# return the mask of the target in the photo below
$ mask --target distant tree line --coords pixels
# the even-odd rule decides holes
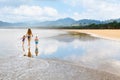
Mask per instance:
[[[75,26],[64,27],[60,27],[58,28],[67,29],[120,29],[120,22],[113,21],[113,22],[101,24],[93,24],[82,26],[83,25]]]

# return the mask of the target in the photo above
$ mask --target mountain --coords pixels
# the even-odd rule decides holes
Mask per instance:
[[[51,27],[56,26],[70,26],[77,21],[73,20],[75,19],[69,18],[65,18],[63,19],[59,19],[55,21],[47,21],[41,22],[36,24],[39,26],[53,26]]]
[[[101,24],[102,22],[98,20],[85,19],[81,19],[83,20],[75,21],[77,22],[73,25],[82,25],[83,26],[93,24]]]
[[[106,23],[108,23],[116,21],[116,22],[120,22],[120,18],[116,19],[112,19],[104,21]]]
[[[7,27],[5,26],[12,27],[29,27],[27,26],[32,27],[63,27],[68,26],[66,27],[75,26],[81,26],[79,25],[84,26],[92,24],[102,24],[111,22],[115,21],[120,22],[120,18],[118,19],[114,19],[103,21],[96,20],[86,19],[79,20],[77,21],[71,18],[63,18],[61,19],[60,19],[52,21],[47,21],[41,22],[37,21],[33,21],[29,22],[31,21],[27,22],[16,23],[12,23],[0,21],[0,27]]]
[[[94,24],[92,23],[97,24],[103,23],[102,22],[97,20],[93,20],[85,19],[77,21],[71,18],[62,18],[64,19],[59,19],[55,21],[48,21],[40,22],[32,24],[31,25],[35,26],[39,26],[46,27],[44,26],[49,27],[55,27],[62,26],[60,27],[64,26],[68,26],[79,25],[85,25]]]
[[[13,24],[11,23],[0,21],[0,25],[1,27],[4,26],[11,26]]]
[[[8,28],[13,27],[13,28],[20,27],[24,27],[28,25],[25,23],[12,23],[0,21],[0,28],[6,28],[10,27]]]

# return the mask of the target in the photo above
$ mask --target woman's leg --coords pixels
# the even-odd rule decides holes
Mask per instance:
[[[30,48],[30,43],[31,39],[29,37],[28,39],[28,45]]]

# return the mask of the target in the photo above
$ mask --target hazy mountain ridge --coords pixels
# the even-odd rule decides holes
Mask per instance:
[[[75,25],[80,26],[80,25],[84,26],[92,24],[102,24],[111,22],[115,21],[120,22],[120,19],[113,19],[104,21],[96,20],[89,19],[75,20],[71,18],[62,18],[64,19],[59,19],[54,21],[50,21],[38,22],[26,22],[16,23],[12,23],[0,21],[0,27],[4,27],[7,26],[12,27],[12,26],[16,27],[16,26],[20,27],[29,26],[34,27],[32,26],[45,27],[57,27],[62,26],[60,27],[65,26],[74,26]]]
[[[81,19],[83,20],[76,21],[75,25],[76,24],[81,25],[83,26],[86,25],[95,24],[99,24],[104,23],[102,21],[89,19]]]
[[[75,24],[75,20],[70,18],[65,18],[63,19],[59,19],[55,21],[47,21],[41,22],[35,25],[40,26],[71,26],[74,22]]]
[[[0,26],[5,26],[12,25],[12,23],[11,23],[0,21]]]
[[[116,19],[112,19],[104,21],[104,23],[108,23],[116,21],[116,22],[120,22],[120,18]]]

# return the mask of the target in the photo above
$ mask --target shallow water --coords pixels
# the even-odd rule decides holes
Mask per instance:
[[[28,50],[27,39],[26,40],[24,46],[25,51],[24,52],[22,48],[21,37],[25,34],[26,34],[27,29],[0,29],[0,58],[2,58],[10,56],[17,56],[15,57],[23,56],[24,54],[28,55],[28,52],[31,53],[32,57],[35,58],[57,58],[67,60],[69,61],[80,62],[87,65],[93,65],[93,66],[99,63],[99,65],[106,61],[119,61],[120,59],[120,43],[119,41],[115,41],[103,39],[97,37],[82,33],[69,33],[64,31],[58,30],[33,29],[33,35],[34,35],[32,39],[31,44],[30,50]],[[34,43],[34,39],[36,35],[39,37],[39,43],[37,47],[38,51],[36,52],[35,53],[36,48]]]

